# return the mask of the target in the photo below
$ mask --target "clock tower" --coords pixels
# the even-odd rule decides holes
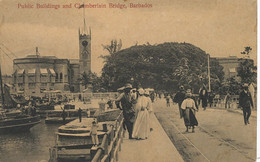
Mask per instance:
[[[91,29],[89,29],[89,34],[86,34],[85,30],[82,34],[79,28],[79,70],[80,74],[83,74],[84,72],[88,74],[90,71],[91,73]]]

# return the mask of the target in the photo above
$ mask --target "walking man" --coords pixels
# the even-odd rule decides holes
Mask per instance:
[[[185,98],[185,94],[184,87],[183,86],[180,86],[179,90],[180,89],[176,94],[173,100],[176,104],[177,102],[179,107],[180,118],[184,117],[183,116],[182,112],[183,112],[181,108],[181,105],[183,101]]]
[[[199,102],[200,100],[202,105],[203,110],[206,110],[208,97],[208,93],[205,86],[202,86],[204,87],[200,90],[199,95],[199,100],[200,98]]]
[[[244,121],[245,125],[249,124],[249,118],[251,114],[251,108],[253,107],[253,103],[251,94],[248,89],[248,84],[245,83],[243,86],[243,91],[240,93],[239,98],[239,106],[242,107],[243,111]]]
[[[79,122],[83,121],[82,120],[82,109],[80,108],[79,107],[78,112]]]
[[[124,120],[124,124],[126,125],[129,135],[129,139],[133,139],[132,137],[133,125],[135,121],[135,115],[134,104],[136,104],[136,99],[132,93],[131,94],[132,85],[130,84],[126,84],[124,88],[124,92],[122,96],[121,94],[115,101],[120,101],[121,103],[122,108],[123,112]]]

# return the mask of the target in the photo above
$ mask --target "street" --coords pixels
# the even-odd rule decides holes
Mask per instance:
[[[240,162],[255,161],[256,157],[256,118],[251,116],[249,125],[245,126],[243,120],[242,114],[238,113],[231,112],[224,109],[219,109],[209,108],[204,111],[200,108],[196,115],[199,125],[199,126],[195,128],[195,133],[191,133],[191,129],[189,133],[185,133],[185,127],[183,119],[181,119],[179,114],[178,105],[171,103],[171,107],[166,107],[166,103],[165,99],[158,99],[154,102],[153,106],[155,114],[163,128],[185,161],[210,161],[214,162],[225,161],[233,161]]]

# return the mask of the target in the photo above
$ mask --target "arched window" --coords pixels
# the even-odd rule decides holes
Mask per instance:
[[[55,81],[58,82],[58,76],[59,76],[57,72],[56,74]]]
[[[63,75],[64,74],[60,73],[60,81],[64,80],[63,79]]]

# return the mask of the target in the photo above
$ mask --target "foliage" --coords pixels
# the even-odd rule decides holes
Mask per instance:
[[[246,46],[248,47],[243,47],[245,48],[244,51],[241,52],[242,55],[247,55],[245,56],[249,58],[249,55],[252,49],[250,46]]]
[[[117,40],[111,40],[110,45],[104,45],[102,44],[104,50],[107,50],[111,55],[121,50],[122,46],[122,43],[121,38],[118,43]]]
[[[94,92],[100,91],[99,90],[103,87],[101,87],[102,83],[102,79],[99,77],[98,77],[96,73],[91,73],[93,72],[86,73],[84,72],[79,79],[81,84],[86,87],[87,89],[88,85],[92,85],[93,91]]]
[[[232,95],[238,95],[241,89],[241,85],[240,82],[235,78],[238,78],[234,76],[232,77],[227,79],[224,86],[222,86],[222,89],[220,94],[223,95],[227,94],[228,92]]]
[[[159,90],[172,91],[176,91],[180,85],[193,88],[197,93],[202,84],[208,84],[207,71],[207,59],[208,55],[202,50],[189,43],[163,43],[165,44],[153,45],[148,44],[144,45],[137,45],[117,52],[111,55],[105,56],[105,64],[102,70],[103,85],[111,90],[115,90],[121,86],[122,86],[132,78],[134,78],[134,86],[141,85],[145,88],[149,87]],[[211,60],[211,77],[214,84],[223,82],[223,67],[219,65],[216,60]],[[218,86],[217,84],[212,87],[218,90]]]
[[[240,54],[244,54],[247,55],[248,58],[240,59],[240,63],[237,71],[238,72],[238,76],[241,78],[241,82],[244,83],[256,83],[257,74],[256,72],[257,68],[254,64],[253,60],[249,59],[250,53],[250,51],[253,49],[250,47],[245,47],[245,50]]]

